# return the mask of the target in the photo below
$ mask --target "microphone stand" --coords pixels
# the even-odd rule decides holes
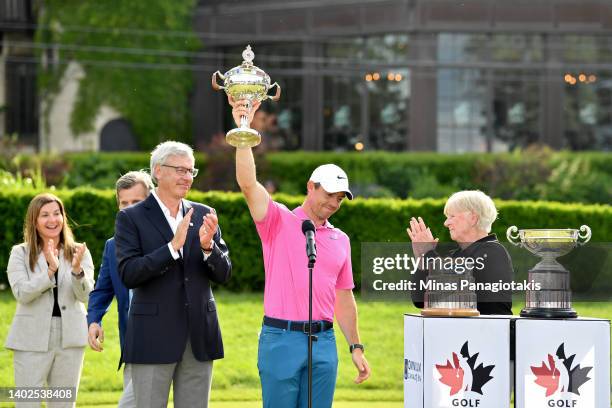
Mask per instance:
[[[312,281],[313,270],[315,261],[310,259],[308,263],[309,275],[309,309],[308,332],[308,408],[312,408],[312,342],[317,340],[317,336],[312,335],[312,289],[313,288]]]
[[[305,332],[308,336],[308,408],[312,408],[312,342],[317,340],[317,336],[313,336],[312,332],[312,328],[313,284],[313,270],[316,259],[315,227],[315,226],[311,220],[303,220],[302,225],[302,231],[306,237],[306,252],[308,259],[309,281],[309,294],[308,317],[308,328]]]

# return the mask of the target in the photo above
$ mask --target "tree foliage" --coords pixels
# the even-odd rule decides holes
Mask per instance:
[[[47,0],[39,11],[36,38],[40,51],[41,66],[39,78],[39,89],[47,107],[51,106],[60,89],[60,84],[69,62],[78,62],[86,73],[80,81],[77,99],[69,122],[75,134],[93,130],[96,114],[102,106],[107,105],[118,111],[131,124],[141,149],[147,149],[166,139],[189,141],[191,137],[189,102],[189,93],[192,88],[193,76],[190,56],[201,46],[192,29],[192,22],[195,0],[131,0],[85,1]],[[48,108],[43,114],[48,118]]]

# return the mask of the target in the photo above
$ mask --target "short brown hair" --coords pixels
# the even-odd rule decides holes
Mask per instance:
[[[145,187],[148,194],[152,191],[154,187],[151,177],[148,173],[142,170],[137,171],[131,171],[121,176],[116,182],[116,199],[119,204],[119,191],[129,189],[140,183]]]

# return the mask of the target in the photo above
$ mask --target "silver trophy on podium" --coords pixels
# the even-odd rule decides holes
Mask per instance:
[[[567,254],[576,247],[586,244],[591,238],[591,230],[587,225],[582,225],[579,230],[575,229],[525,229],[519,230],[515,225],[508,228],[506,235],[509,242],[516,246],[520,246],[543,259],[528,272],[528,281],[540,285],[540,290],[528,290],[526,294],[526,306],[521,312],[521,317],[556,318],[574,318],[578,315],[571,305],[570,272],[555,259]]]
[[[242,64],[231,69],[224,74],[217,70],[212,76],[212,86],[214,90],[223,90],[235,100],[239,100],[243,99],[247,100],[247,108],[250,110],[254,101],[262,101],[268,98],[276,102],[280,97],[281,89],[277,83],[270,85],[271,81],[269,75],[252,63],[255,55],[249,44],[242,54],[243,60]],[[258,131],[249,127],[247,116],[242,116],[240,122],[240,127],[230,130],[226,135],[226,141],[231,145],[235,147],[253,147],[258,145],[261,141],[261,136]],[[274,95],[268,95],[268,91],[276,86],[276,91]],[[217,81],[217,77],[223,81],[223,85],[220,85]]]

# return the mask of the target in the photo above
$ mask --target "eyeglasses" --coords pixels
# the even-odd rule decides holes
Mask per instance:
[[[191,169],[179,166],[174,166],[170,165],[162,164],[162,167],[166,167],[173,168],[178,175],[183,176],[187,175],[189,173],[192,177],[196,177],[199,171],[197,168],[195,168]]]

